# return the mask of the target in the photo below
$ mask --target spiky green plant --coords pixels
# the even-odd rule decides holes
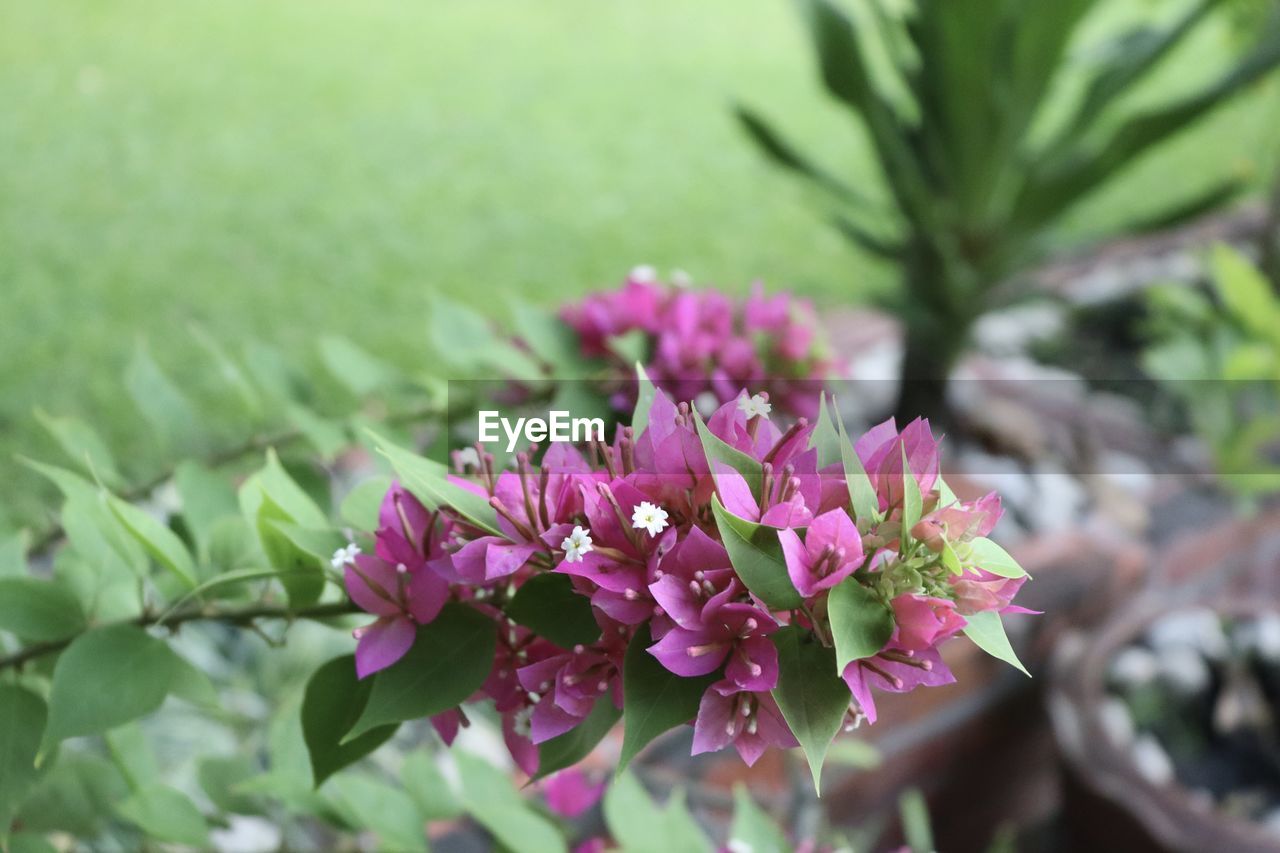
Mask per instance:
[[[1090,70],[1079,102],[1047,132],[1037,121],[1067,63],[1068,44],[1096,0],[916,0],[909,10],[887,0],[859,0],[852,17],[830,0],[800,0],[825,88],[863,125],[888,191],[890,209],[872,205],[856,188],[866,176],[839,177],[796,148],[754,110],[739,106],[737,114],[749,135],[774,161],[823,189],[836,203],[835,225],[857,246],[900,265],[903,284],[901,311],[907,332],[899,415],[945,417],[945,381],[977,317],[999,304],[1003,284],[1044,256],[1049,231],[1074,205],[1115,178],[1125,167],[1245,90],[1280,63],[1280,14],[1272,12],[1258,29],[1254,46],[1197,90],[1134,114],[1116,115],[1115,104],[1204,23],[1221,0],[1197,0],[1167,25],[1143,25],[1123,33]],[[1231,179],[1130,228],[1174,225],[1224,203],[1241,188]]]

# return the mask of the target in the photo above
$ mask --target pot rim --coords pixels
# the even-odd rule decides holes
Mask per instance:
[[[1140,773],[1128,754],[1117,747],[1102,725],[1099,710],[1106,695],[1105,687],[1109,665],[1118,650],[1139,635],[1157,618],[1176,611],[1203,608],[1222,615],[1238,616],[1277,611],[1277,604],[1269,599],[1222,598],[1197,601],[1192,590],[1150,590],[1116,613],[1092,636],[1077,635],[1060,642],[1052,658],[1047,705],[1060,755],[1083,785],[1133,816],[1166,849],[1196,851],[1219,849],[1228,841],[1231,850],[1246,853],[1280,850],[1280,839],[1253,822],[1209,808],[1191,796],[1191,791],[1178,781],[1166,786],[1155,785]]]

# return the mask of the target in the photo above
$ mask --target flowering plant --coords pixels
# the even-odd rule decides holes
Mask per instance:
[[[720,404],[736,399],[740,387],[752,386],[770,395],[773,402],[787,412],[814,417],[817,399],[804,380],[822,381],[834,366],[821,340],[813,305],[784,292],[766,297],[761,284],[755,283],[751,295],[741,301],[713,289],[691,289],[688,274],[674,272],[669,285],[660,281],[651,266],[633,268],[621,288],[592,294],[563,308],[560,316],[576,333],[582,356],[611,360],[619,386],[632,391],[632,365],[639,360],[652,380],[676,399],[693,400],[709,392]],[[619,409],[628,408],[635,400],[620,392],[613,397]]]
[[[355,632],[357,689],[347,714],[355,722],[332,743],[310,744],[316,765],[316,750],[344,749],[341,764],[374,749],[402,720],[429,717],[446,742],[467,722],[463,701],[492,700],[514,761],[529,775],[543,776],[582,759],[621,716],[625,719],[621,767],[664,730],[693,722],[695,754],[732,746],[751,764],[770,746],[803,746],[816,782],[828,746],[840,729],[876,720],[875,691],[902,692],[955,680],[938,652],[941,644],[961,632],[987,651],[1020,667],[1003,631],[1001,612],[1029,612],[1011,603],[1026,574],[988,535],[1002,512],[997,495],[960,502],[939,476],[939,448],[926,420],[900,430],[889,420],[852,443],[822,402],[815,423],[800,419],[785,430],[773,422],[767,396],[740,394],[706,419],[642,381],[632,425],[582,451],[553,443],[534,465],[535,448],[518,456],[514,470],[498,471],[482,448],[454,455],[455,471],[385,443],[382,447],[400,478],[385,495],[373,541],[344,548],[333,557],[354,603],[378,618]]]

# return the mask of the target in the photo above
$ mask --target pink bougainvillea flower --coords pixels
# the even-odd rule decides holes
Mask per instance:
[[[882,510],[900,505],[903,498],[903,461],[904,450],[910,470],[916,479],[922,492],[928,493],[936,485],[939,469],[938,442],[933,436],[927,419],[915,419],[899,433],[894,419],[890,418],[870,430],[855,443],[855,451],[876,489]]]
[[[660,639],[675,623],[691,630],[702,625],[704,609],[716,606],[713,602],[723,603],[741,593],[742,589],[736,578],[727,552],[722,544],[712,539],[699,528],[693,527],[681,542],[675,546],[667,560],[663,562],[657,578],[650,586],[650,593],[659,606],[659,611],[653,614],[652,637]]]
[[[935,646],[962,630],[967,621],[957,611],[955,603],[949,600],[918,594],[901,594],[891,601],[897,633],[897,643],[900,648],[911,651],[922,651]]]
[[[432,716],[429,721],[447,747],[452,744],[463,724],[463,716],[457,708]]]
[[[358,677],[362,678],[392,665],[402,657],[413,644],[418,625],[430,623],[438,615],[448,597],[448,583],[425,566],[413,572],[403,562],[393,565],[377,556],[360,554],[348,563],[344,570],[345,585],[349,596],[362,609],[378,617],[376,622],[355,630],[354,635],[357,639],[356,664]]]
[[[724,402],[701,422],[691,402],[676,403],[658,390],[644,429],[618,428],[611,442],[593,441],[585,453],[553,442],[537,467],[523,452],[506,471],[480,446],[454,458],[460,474],[449,480],[493,508],[489,525],[446,505],[431,511],[397,483],[380,507],[375,553],[366,556],[353,544],[333,555],[353,601],[376,619],[357,633],[357,672],[362,678],[399,660],[450,598],[491,620],[497,639],[488,670],[468,673],[478,684],[469,701],[493,701],[512,760],[528,775],[538,772],[539,745],[579,726],[604,703],[622,708],[625,654],[644,649],[675,677],[710,677],[693,724],[696,753],[733,745],[749,764],[770,745],[796,744],[769,691],[778,684],[780,660],[771,636],[780,626],[829,638],[828,592],[842,583],[862,583],[889,597],[894,624],[888,642],[873,655],[850,663],[841,674],[852,694],[847,716],[876,720],[875,695],[954,681],[938,650],[979,612],[1029,612],[1012,602],[1026,578],[1009,579],[971,566],[972,540],[990,534],[1002,511],[996,495],[942,505],[936,442],[924,420],[900,430],[888,420],[854,445],[876,490],[882,514],[856,518],[840,460],[819,471],[819,452],[833,456],[803,417],[791,423],[777,407],[777,388],[756,395],[725,384],[759,352],[734,339],[743,327],[788,335],[794,308],[754,293],[745,319],[733,317],[734,305],[692,294],[669,297],[651,276],[636,274],[624,300],[585,304],[582,310],[608,329],[623,329],[634,315],[652,319],[654,369],[681,383],[679,367],[699,366],[700,371],[679,393],[705,393],[710,382]],[[713,498],[738,517],[776,529],[782,565],[806,606],[771,608],[733,564],[741,552],[724,544]],[[588,613],[600,630],[580,645],[560,634],[554,642],[517,621],[520,601],[573,614],[574,638]],[[562,812],[577,812],[598,795],[565,778],[550,782]],[[904,536],[903,455],[921,490],[921,517]],[[430,719],[444,740],[452,741],[467,718],[455,708]],[[721,442],[749,458],[726,466]],[[526,584],[541,577],[547,584],[525,597]],[[719,441],[703,450],[707,432]],[[613,332],[599,339],[607,351]]]
[[[701,623],[693,628],[673,627],[656,643],[649,647],[649,651],[671,672],[686,677],[705,675],[714,672],[727,660],[725,677],[740,688],[748,690],[770,690],[776,685],[778,670],[777,649],[767,636],[778,628],[777,622],[765,611],[753,605],[742,603],[730,603],[702,610]]]
[[[533,705],[529,735],[535,745],[564,733],[578,724],[590,713],[597,700],[611,693],[620,683],[620,655],[608,650],[580,645],[571,650],[523,667],[517,673],[520,683],[529,694]]]
[[[728,679],[713,684],[703,695],[694,724],[693,754],[718,751],[732,743],[742,758],[749,766],[753,765],[769,746],[787,748],[796,746],[797,742],[783,718],[770,693],[744,690]]]
[[[539,785],[550,811],[559,816],[572,819],[581,815],[593,807],[602,797],[606,784],[604,779],[593,781],[583,770],[576,768],[569,768],[552,774],[542,781]]]
[[[936,686],[953,683],[955,677],[942,661],[936,646],[920,652],[902,648],[891,641],[889,645],[875,656],[851,662],[846,667],[842,676],[862,714],[869,723],[876,723],[877,713],[871,688],[897,693],[907,692],[919,686]]]
[[[446,521],[439,526],[437,515],[429,511],[420,501],[397,482],[393,482],[379,509],[379,526],[376,536],[376,555],[392,565],[403,563],[412,568],[418,568],[425,560],[443,554],[442,546],[451,525]]]
[[[805,380],[817,382],[827,378],[834,366],[819,340],[817,317],[811,305],[784,292],[767,298],[757,283],[747,299],[739,300],[712,289],[695,290],[661,284],[647,267],[638,279],[635,270],[620,289],[593,294],[563,309],[560,316],[576,332],[583,355],[609,360],[622,383],[634,377],[634,364],[619,354],[632,348],[614,346],[626,337],[640,335],[641,351],[646,354],[645,371],[655,384],[679,400],[693,400],[710,391],[721,403],[735,400],[744,385],[761,386],[775,404],[791,414],[810,416],[816,413],[816,392]],[[622,409],[631,406],[634,394],[619,394],[614,402]]]
[[[1012,604],[1012,600],[1026,581],[1028,577],[1010,578],[998,576],[980,569],[970,569],[964,576],[952,580],[951,585],[956,597],[955,602],[958,612],[967,616],[975,613],[994,610],[1002,613],[1027,614],[1039,614],[1039,612]]]
[[[808,526],[803,543],[795,530],[783,529],[778,532],[789,575],[793,584],[803,597],[808,598],[835,586],[855,571],[863,560],[861,537],[851,518],[843,509],[835,509],[817,516]]]

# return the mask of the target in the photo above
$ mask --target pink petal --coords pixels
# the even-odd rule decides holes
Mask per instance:
[[[728,642],[710,643],[706,634],[675,627],[659,641],[648,648],[649,652],[671,672],[685,677],[705,675],[715,671],[720,665],[729,651]]]
[[[389,618],[385,617],[364,628],[358,641],[355,655],[357,675],[360,679],[391,666],[401,659],[413,645],[416,634],[416,628],[408,618]]]
[[[418,624],[426,624],[434,620],[448,599],[449,591],[449,584],[430,568],[424,568],[409,577],[406,586],[407,603],[410,613]]]
[[[376,557],[361,554],[356,557],[354,565],[348,564],[344,569],[344,583],[349,596],[362,610],[379,616],[390,617],[399,615],[402,611],[397,599],[399,579],[395,569]]]

